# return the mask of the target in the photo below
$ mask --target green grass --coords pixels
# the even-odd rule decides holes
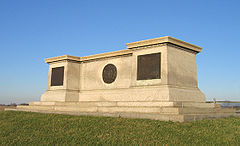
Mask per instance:
[[[194,122],[180,123],[156,121],[152,120],[115,118],[82,116],[77,116],[50,114],[31,113],[25,112],[4,111],[0,111],[0,145],[77,145],[75,144],[84,145],[97,145],[95,144],[104,145],[141,145],[164,144],[175,144],[180,145],[184,144],[193,145],[199,144],[203,145],[208,144],[222,145],[223,144],[240,145],[240,118],[232,117],[223,119],[205,120]]]

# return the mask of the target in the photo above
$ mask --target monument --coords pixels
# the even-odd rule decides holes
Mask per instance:
[[[45,62],[49,64],[48,84],[46,92],[42,94],[40,102],[30,102],[28,106],[18,106],[16,110],[55,113],[60,113],[80,115],[111,116],[116,117],[143,118],[171,121],[192,121],[205,118],[213,118],[226,117],[231,115],[235,115],[234,109],[222,108],[218,105],[205,102],[205,95],[198,89],[196,57],[196,54],[200,52],[202,48],[174,38],[166,36],[158,38],[140,41],[126,44],[128,49],[112,52],[83,57],[79,57],[67,55],[45,59]]]

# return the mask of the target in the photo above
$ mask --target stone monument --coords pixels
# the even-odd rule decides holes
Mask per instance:
[[[55,113],[60,113],[82,115],[111,116],[117,117],[144,118],[160,120],[167,120],[183,122],[184,121],[192,121],[205,118],[213,118],[226,117],[231,115],[235,115],[234,109],[221,108],[220,105],[205,102],[205,95],[198,89],[196,57],[196,54],[200,52],[202,48],[174,38],[167,36],[158,38],[130,43],[126,43],[127,49],[113,52],[94,55],[83,57],[79,57],[67,55],[45,59],[45,62],[49,64],[48,84],[46,92],[42,94],[40,102],[30,102],[28,106],[18,106],[16,110]]]

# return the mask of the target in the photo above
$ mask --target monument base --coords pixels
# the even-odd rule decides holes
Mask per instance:
[[[168,121],[181,122],[190,121],[194,121],[202,119],[215,118],[219,118],[232,116],[236,116],[236,111],[232,108],[221,108],[220,105],[212,103],[207,103],[201,102],[203,103],[193,102],[127,102],[117,101],[119,102],[114,101],[110,102],[92,101],[88,101],[84,102],[30,102],[29,106],[17,106],[17,111],[25,111],[47,113],[69,114],[72,115],[82,115],[103,116],[116,117],[133,118],[148,119]]]
[[[174,86],[166,85],[157,85],[159,86],[154,85],[156,86],[151,86],[135,87],[110,89],[92,90],[65,90],[67,89],[61,90],[47,90],[41,97],[41,102],[75,102],[98,101],[107,101],[111,102],[113,101],[117,102],[121,101],[121,102],[125,101],[138,102],[147,102],[145,103],[152,102],[169,102],[173,101],[178,102],[176,101],[189,102],[205,102],[205,95],[196,87],[186,87],[182,88]]]

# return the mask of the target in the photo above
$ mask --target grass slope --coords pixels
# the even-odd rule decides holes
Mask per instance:
[[[101,117],[79,116],[33,113],[8,111],[0,111],[0,145],[56,145],[70,145],[83,144],[94,145],[98,144],[103,145],[133,145],[168,144],[202,144],[229,144],[236,145],[240,144],[240,118],[232,117],[223,119],[203,120],[195,122],[179,123],[156,121],[152,120],[134,119],[115,118]]]

